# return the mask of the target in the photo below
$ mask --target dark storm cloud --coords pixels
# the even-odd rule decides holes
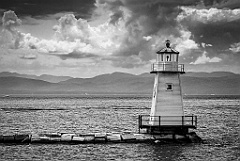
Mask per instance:
[[[207,53],[207,57],[212,58],[216,57],[222,59],[222,63],[231,65],[236,64],[240,64],[240,56],[233,51],[237,50],[240,39],[239,27],[240,25],[240,9],[214,8],[205,9],[201,9],[185,8],[179,17],[185,17],[179,21],[181,25],[191,32],[192,38],[196,43],[200,45],[199,48],[201,51],[205,51]],[[192,56],[196,59],[198,54],[192,52]],[[236,44],[232,51],[230,50],[234,43]],[[215,6],[223,3],[213,4]]]
[[[140,24],[144,27],[144,33],[142,33],[146,35],[151,34],[153,34],[159,31],[160,28],[175,27],[176,23],[175,19],[177,15],[182,11],[179,7],[180,6],[189,6],[196,5],[200,3],[200,0],[181,0],[183,1],[175,0],[115,0],[111,1],[107,0],[97,0],[98,5],[99,4],[104,4],[108,7],[107,8],[113,11],[112,21],[115,22],[119,19],[122,18],[123,15],[120,8],[122,7],[126,8],[131,11],[131,16],[126,23],[126,26],[133,23],[140,18],[144,16],[146,17],[146,20]]]
[[[220,8],[224,8],[235,9],[240,8],[240,1],[238,0],[204,0],[203,2],[206,7],[211,7]]]
[[[111,1],[107,0],[96,0],[97,5],[104,5],[105,8],[112,11],[112,15],[110,18],[110,23],[115,24],[123,19],[124,19],[126,29],[128,34],[122,41],[118,51],[114,53],[115,56],[124,57],[131,57],[131,61],[133,56],[138,56],[142,61],[147,61],[153,58],[154,54],[150,54],[152,53],[160,47],[158,45],[155,50],[151,46],[154,42],[144,40],[143,38],[151,35],[159,37],[157,38],[170,36],[175,37],[180,37],[181,34],[178,28],[178,23],[176,20],[176,18],[181,11],[180,6],[191,6],[196,5],[200,3],[200,1],[192,0],[185,0],[181,1],[177,0],[115,0]],[[120,66],[130,63],[123,63],[124,59],[121,59]],[[125,8],[127,11],[126,13]],[[159,45],[162,46],[162,44]]]
[[[218,51],[224,51],[230,47],[230,44],[237,43],[235,42],[240,42],[240,32],[239,34],[240,19],[238,19],[238,20],[230,22],[226,22],[222,21],[218,22],[210,22],[206,24],[207,23],[199,22],[187,22],[187,27],[189,31],[193,34],[194,38],[194,39],[198,44],[203,43],[212,44],[214,48]]]
[[[18,15],[19,17],[24,16],[42,17],[48,14],[53,14],[61,12],[73,12],[75,13],[77,17],[85,18],[89,18],[91,14],[91,11],[94,6],[94,0],[1,0],[0,3],[0,9],[3,10],[11,10],[15,11]]]
[[[195,42],[199,44],[205,43],[206,44],[212,44],[206,48],[207,51],[216,55],[220,53],[227,52],[232,44],[240,42],[240,35],[239,31],[240,21],[240,10],[232,11],[234,10],[226,9],[215,9],[217,8],[210,10],[204,10],[204,8],[201,12],[195,11],[188,15],[184,17],[180,23],[185,27],[192,33],[192,37]],[[201,47],[205,48],[205,46]]]

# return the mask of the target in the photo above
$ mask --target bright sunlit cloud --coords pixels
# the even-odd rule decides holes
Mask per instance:
[[[0,63],[2,71],[7,70],[17,71],[21,68],[13,68],[10,60],[15,59],[20,64],[26,61],[40,64],[38,72],[45,71],[51,65],[51,73],[59,72],[59,68],[64,69],[65,73],[78,73],[67,70],[66,69],[73,64],[67,64],[73,62],[79,66],[78,70],[85,68],[89,70],[94,69],[93,66],[104,69],[103,72],[125,71],[129,72],[138,71],[138,73],[144,72],[148,72],[147,68],[156,57],[155,52],[164,47],[166,38],[171,40],[171,46],[180,52],[180,56],[183,63],[194,65],[194,68],[200,68],[199,64],[209,64],[214,63],[216,68],[211,67],[213,71],[218,70],[219,66],[227,65],[229,69],[224,69],[231,71],[230,65],[234,63],[235,67],[240,61],[239,54],[239,46],[240,40],[238,28],[240,24],[240,9],[222,8],[216,8],[220,5],[205,6],[204,2],[188,1],[142,1],[138,3],[134,0],[125,1],[121,0],[110,1],[106,0],[96,0],[93,8],[89,9],[82,17],[79,10],[62,10],[54,13],[53,10],[45,11],[41,9],[40,15],[36,15],[37,13],[26,14],[18,16],[18,12],[2,10],[2,30],[0,34]],[[96,74],[95,71],[90,74],[86,72],[80,73],[85,77]],[[44,59],[48,59],[55,62],[54,64]],[[88,6],[87,2],[81,3]],[[91,15],[87,18],[86,19],[86,15]]]

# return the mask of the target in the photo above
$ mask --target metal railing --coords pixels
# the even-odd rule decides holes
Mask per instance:
[[[184,64],[180,64],[166,63],[155,63],[153,64],[152,64],[151,68],[151,72],[177,72],[184,73]]]
[[[138,122],[139,120],[139,128],[145,127],[158,126],[158,127],[165,126],[186,126],[196,128],[197,126],[197,116],[192,115],[188,116],[155,116],[143,115],[139,115]]]

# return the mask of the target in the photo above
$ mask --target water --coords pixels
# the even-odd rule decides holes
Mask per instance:
[[[184,102],[185,114],[194,114],[198,116],[198,129],[194,131],[205,141],[201,144],[149,144],[142,143],[132,144],[128,143],[114,144],[80,144],[76,145],[58,144],[40,144],[18,145],[12,145],[0,144],[0,160],[194,160],[212,160],[217,161],[240,160],[240,96],[192,96],[184,98]],[[138,115],[145,115],[150,113],[151,98],[147,96],[101,96],[97,95],[93,96],[55,96],[51,95],[45,96],[26,96],[22,95],[12,97],[0,98],[0,134],[31,133],[41,133],[64,132],[86,134],[84,133],[107,132],[116,132],[121,133],[125,131],[138,133],[137,122]]]

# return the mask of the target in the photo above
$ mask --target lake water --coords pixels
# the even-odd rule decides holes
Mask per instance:
[[[133,144],[129,143],[109,144],[80,144],[76,145],[56,144],[42,144],[14,145],[0,144],[0,160],[98,160],[149,160],[190,160],[194,161],[199,160],[208,160],[221,161],[240,160],[240,96],[189,96],[184,98],[184,109],[185,114],[193,114],[198,116],[198,127],[195,131],[205,142],[201,144],[153,144],[139,143]],[[100,132],[115,132],[122,133],[127,131],[134,133],[138,133],[138,115],[146,115],[150,113],[151,101],[151,97],[147,96],[136,96],[132,95],[128,96],[124,95],[104,96],[97,95],[77,96],[72,95],[68,96],[56,96],[52,95],[40,96],[32,96],[21,95],[17,96],[0,98],[0,135],[4,134],[39,133],[65,132],[82,134]]]

